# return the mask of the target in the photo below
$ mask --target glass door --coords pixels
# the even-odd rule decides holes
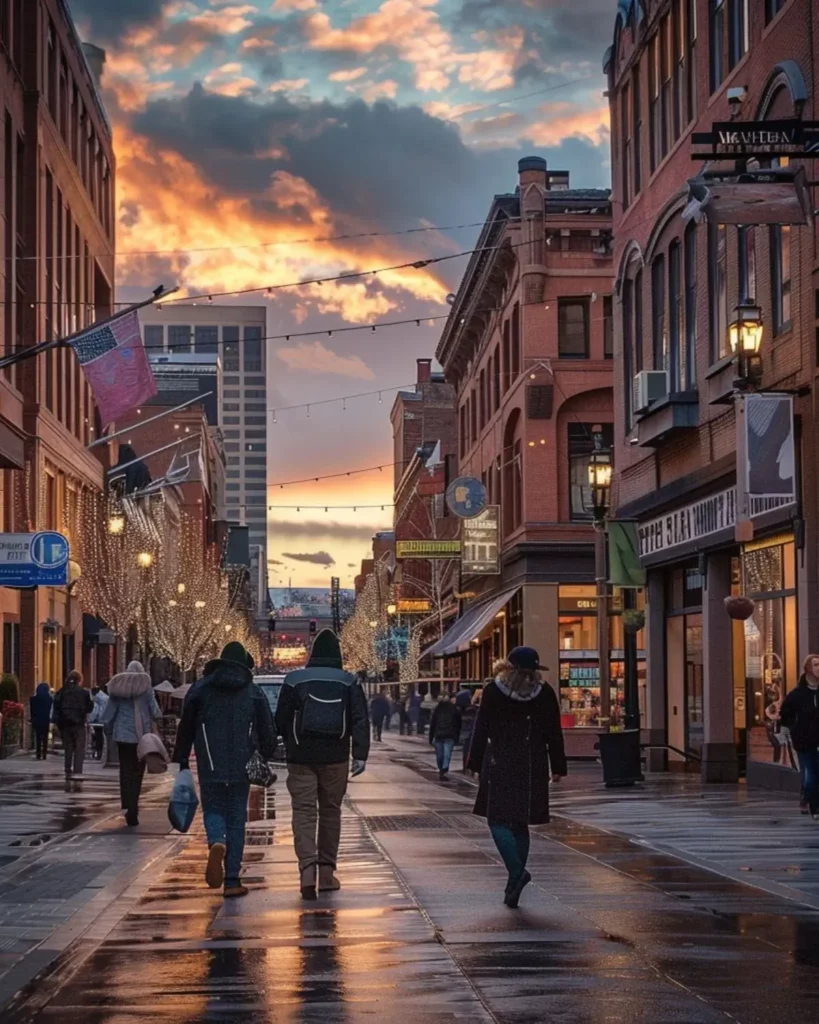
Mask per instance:
[[[701,754],[704,738],[703,667],[702,614],[694,614],[685,616],[685,745],[687,750]]]

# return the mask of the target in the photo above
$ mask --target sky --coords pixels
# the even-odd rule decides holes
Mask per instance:
[[[332,574],[349,587],[376,530],[391,528],[392,441],[389,414],[396,388],[415,382],[415,360],[434,355],[444,316],[468,257],[458,257],[426,268],[392,270],[347,281],[282,288],[307,279],[357,273],[463,252],[473,246],[494,194],[514,191],[519,157],[542,154],[553,169],[569,170],[575,187],[609,187],[608,115],[601,59],[612,38],[617,0],[99,0],[68,0],[82,38],[106,49],[103,91],[117,153],[118,298],[145,298],[158,284],[177,285],[188,295],[273,287],[241,297],[214,297],[213,302],[267,305],[270,336],[322,330],[323,336],[268,340],[269,421],[269,504],[269,533],[270,585],[326,586]],[[282,483],[382,465],[385,469],[281,488]],[[410,325],[338,332],[340,328],[402,319]],[[325,400],[372,392],[338,403]]]

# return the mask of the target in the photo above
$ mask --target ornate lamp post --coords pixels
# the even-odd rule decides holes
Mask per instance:
[[[611,451],[603,446],[602,428],[596,424],[593,428],[593,450],[589,458],[588,473],[595,538],[595,575],[596,581],[600,707],[599,723],[602,731],[609,731],[611,710],[610,687],[610,670],[607,567],[605,520],[609,510],[612,473]]]

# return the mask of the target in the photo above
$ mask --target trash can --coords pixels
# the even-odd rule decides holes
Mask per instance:
[[[603,769],[603,777],[604,785],[609,788],[630,786],[645,780],[642,771],[640,736],[640,730],[628,730],[618,732],[604,733],[599,736],[598,748]]]

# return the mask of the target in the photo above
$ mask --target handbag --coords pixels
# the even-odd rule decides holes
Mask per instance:
[[[246,773],[250,784],[267,788],[273,785],[277,779],[277,775],[273,772],[268,763],[262,756],[257,749],[252,754],[246,765]]]
[[[182,769],[178,774],[173,787],[168,808],[168,815],[169,821],[173,828],[182,833],[187,833],[194,819],[199,802],[192,774],[189,769]]]
[[[170,757],[160,736],[152,731],[145,733],[143,729],[143,723],[139,703],[141,698],[137,697],[134,701],[134,714],[136,730],[139,737],[137,748],[137,756],[140,761],[144,761],[149,774],[161,774],[167,772],[170,761]],[[153,731],[153,721],[150,727]]]

